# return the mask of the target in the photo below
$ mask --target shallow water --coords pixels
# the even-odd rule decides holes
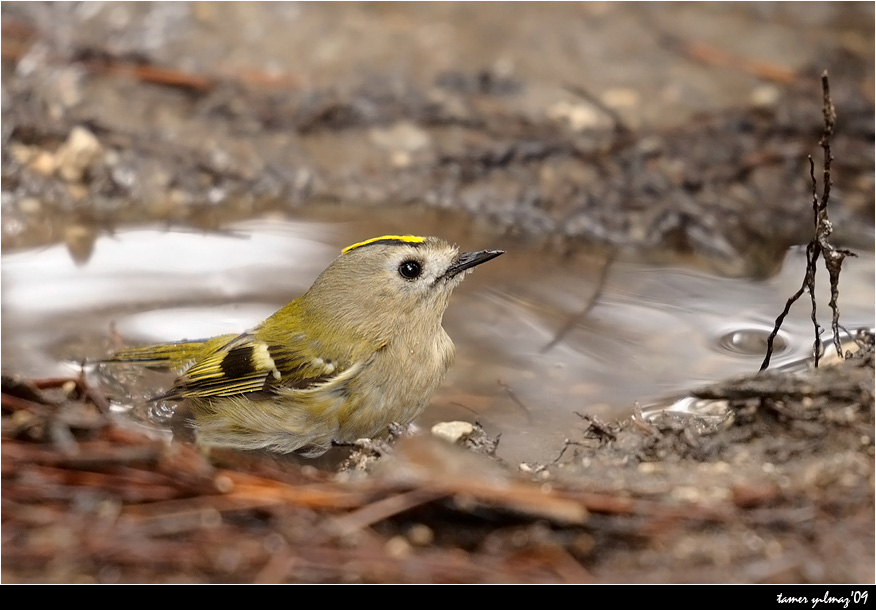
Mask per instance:
[[[134,228],[98,238],[88,262],[77,266],[64,244],[2,256],[2,370],[34,377],[76,373],[82,360],[103,357],[111,340],[110,324],[130,344],[204,337],[247,329],[302,292],[345,245],[373,236],[391,233],[434,233],[460,244],[463,250],[503,248],[506,255],[477,269],[456,291],[444,324],[457,346],[457,362],[419,423],[425,426],[447,419],[479,420],[491,435],[502,433],[499,454],[509,460],[543,461],[553,459],[572,428],[583,426],[579,413],[616,418],[630,413],[637,403],[645,405],[708,382],[759,369],[765,338],[788,297],[799,287],[803,271],[803,249],[791,250],[779,274],[765,281],[722,278],[689,268],[650,265],[621,260],[614,262],[592,307],[580,315],[598,287],[602,259],[594,254],[560,255],[545,247],[520,243],[462,218],[442,213],[400,210],[375,212],[366,218],[330,208],[304,221],[265,218],[238,224],[219,235],[161,228]],[[849,329],[874,326],[872,251],[847,261],[841,284],[842,323]],[[806,294],[784,324],[773,368],[807,360],[814,339]],[[829,325],[826,282],[823,277],[818,289],[822,325]],[[570,329],[557,341],[557,333],[566,326]]]

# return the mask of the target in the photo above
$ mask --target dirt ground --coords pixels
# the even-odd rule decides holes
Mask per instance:
[[[123,225],[158,221],[210,230],[267,212],[291,214],[315,204],[352,203],[367,210],[390,203],[459,210],[506,233],[568,249],[608,246],[652,261],[678,257],[732,276],[765,277],[774,271],[787,247],[814,238],[808,154],[822,180],[822,71],[828,70],[838,124],[832,137],[831,244],[872,250],[874,202],[874,18],[872,3],[573,3],[566,4],[2,3],[2,246],[4,252],[64,241],[74,256],[86,261],[95,238]],[[714,416],[634,416],[605,422],[583,416],[551,463],[506,464],[492,455],[498,440],[474,427],[454,444],[421,435],[332,452],[330,463],[199,449],[150,438],[109,416],[100,389],[77,379],[32,379],[30,372],[2,369],[2,578],[4,582],[592,582],[873,583],[874,579],[874,337],[862,333],[854,358],[804,373],[771,371],[690,391],[720,407]]]

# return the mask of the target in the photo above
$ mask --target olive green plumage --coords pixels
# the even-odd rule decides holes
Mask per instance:
[[[194,417],[199,444],[320,455],[335,442],[383,435],[390,423],[407,424],[420,414],[454,359],[454,345],[440,324],[452,291],[471,268],[503,253],[495,250],[458,254],[458,248],[437,237],[383,236],[349,246],[317,279],[310,289],[249,332],[196,341],[129,349],[117,353],[111,361],[170,367],[183,373],[162,399],[186,402]]]

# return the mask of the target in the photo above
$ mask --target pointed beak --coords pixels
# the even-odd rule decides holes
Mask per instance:
[[[499,250],[485,250],[485,251],[462,253],[458,258],[445,272],[444,277],[451,278],[471,268],[500,256],[505,251]]]

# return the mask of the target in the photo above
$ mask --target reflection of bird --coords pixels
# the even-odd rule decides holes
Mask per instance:
[[[440,324],[451,293],[470,269],[503,253],[495,250],[458,254],[458,248],[437,237],[383,236],[349,246],[317,279],[310,289],[246,334],[128,349],[116,353],[110,361],[169,367],[183,372],[162,399],[186,402],[194,417],[200,444],[245,449],[269,449],[318,457],[335,442],[382,435],[390,424],[406,425],[421,413],[454,358],[454,345]]]

